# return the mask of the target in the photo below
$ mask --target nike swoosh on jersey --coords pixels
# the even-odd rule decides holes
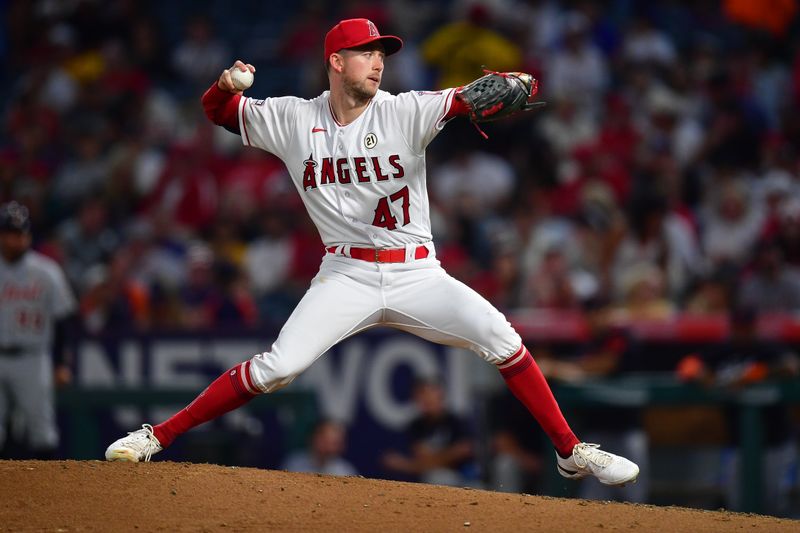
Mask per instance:
[[[315,128],[317,127],[311,129],[312,133],[322,132],[326,132],[327,130],[324,128]]]

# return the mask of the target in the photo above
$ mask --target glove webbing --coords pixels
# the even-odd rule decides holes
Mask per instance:
[[[488,69],[484,66],[482,66],[482,70],[485,75],[491,74],[495,74],[500,76],[504,78],[508,78],[509,74],[507,73],[495,71]],[[483,115],[492,114],[491,112],[497,111],[503,107],[503,102],[499,102],[494,106],[488,109],[483,112]],[[484,132],[476,122],[471,120],[471,122],[479,133],[483,138],[488,140],[489,136]]]

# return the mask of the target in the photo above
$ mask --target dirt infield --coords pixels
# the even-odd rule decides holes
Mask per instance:
[[[560,533],[611,530],[620,531],[677,532],[761,531],[778,532],[800,531],[800,522],[754,515],[540,497],[357,478],[343,478],[201,464],[161,462],[133,464],[92,461],[0,461],[0,531],[324,531],[329,532],[388,531],[556,531]]]

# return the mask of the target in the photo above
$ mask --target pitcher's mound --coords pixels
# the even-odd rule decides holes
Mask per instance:
[[[755,515],[541,497],[358,478],[344,478],[202,464],[159,462],[134,464],[91,461],[0,461],[0,530],[97,531],[314,531],[337,532],[378,531],[382,533],[397,531],[439,532],[444,531],[554,531],[559,533],[595,531],[702,532],[736,531],[797,532],[799,522]]]

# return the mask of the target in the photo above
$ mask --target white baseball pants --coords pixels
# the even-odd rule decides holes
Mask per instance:
[[[287,385],[336,343],[354,334],[374,326],[387,326],[406,331],[436,343],[471,349],[488,362],[498,364],[512,356],[521,347],[521,339],[501,312],[472,289],[448,275],[433,254],[433,246],[428,244],[431,254],[428,258],[401,263],[374,263],[327,253],[310,287],[280,332],[270,351],[255,355],[249,364],[252,382],[259,392],[271,392]]]

